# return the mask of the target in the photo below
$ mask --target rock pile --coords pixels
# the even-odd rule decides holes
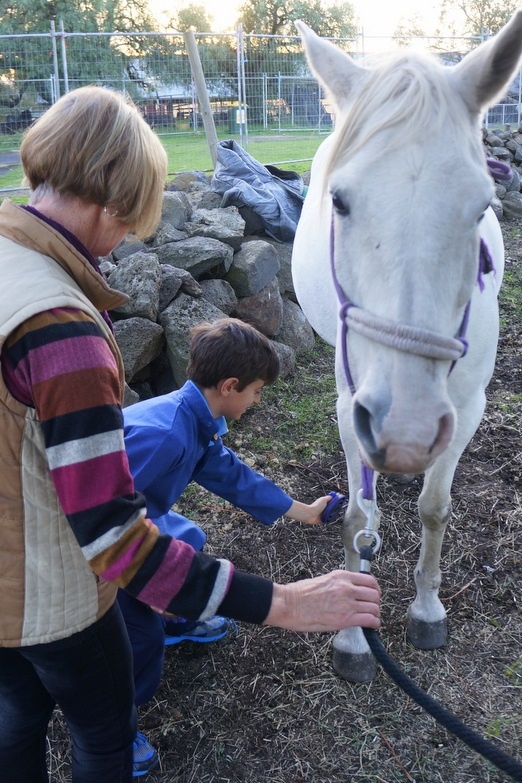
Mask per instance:
[[[230,315],[249,322],[272,340],[280,358],[282,378],[294,370],[296,356],[312,348],[315,342],[314,333],[296,302],[291,275],[291,243],[281,244],[263,234],[256,216],[249,208],[220,207],[221,197],[212,191],[209,179],[201,172],[189,172],[176,177],[165,192],[161,222],[155,234],[144,242],[131,238],[124,240],[100,265],[110,285],[128,295],[129,303],[111,312],[116,338],[123,356],[127,384],[125,405],[181,387],[186,379],[189,328],[194,324]]]
[[[483,129],[484,142],[487,156],[507,163],[511,165],[513,176],[510,182],[499,181],[495,183],[495,197],[492,206],[498,218],[517,218],[522,217],[522,126],[513,131],[508,124],[504,130],[493,130]]]

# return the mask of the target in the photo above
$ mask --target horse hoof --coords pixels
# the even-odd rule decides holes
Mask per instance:
[[[407,619],[407,635],[409,640],[416,648],[428,650],[435,649],[442,647],[447,643],[447,620],[443,619],[433,623],[429,623],[409,617]]]
[[[356,682],[361,683],[370,681],[375,678],[377,671],[376,661],[370,652],[359,654],[355,654],[344,652],[334,648],[332,664],[334,670],[339,677],[350,682]]]
[[[403,485],[410,484],[416,478],[416,474],[391,474],[389,478],[391,478],[395,483]]]

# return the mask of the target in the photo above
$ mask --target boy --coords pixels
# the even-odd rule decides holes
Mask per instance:
[[[192,328],[186,382],[182,389],[124,408],[125,445],[136,489],[144,494],[147,502],[147,514],[163,532],[185,541],[198,550],[203,548],[206,536],[199,526],[170,509],[192,480],[247,512],[264,524],[270,525],[283,515],[308,524],[319,524],[330,496],[321,497],[309,505],[294,500],[272,482],[247,466],[222,441],[221,436],[227,432],[226,419],[236,420],[260,399],[263,387],[274,383],[279,373],[278,355],[269,340],[251,325],[235,318],[224,318],[212,323],[202,323]],[[236,626],[232,621],[218,615],[205,621],[166,620],[121,590],[119,600],[133,648],[136,695],[136,704],[142,704],[151,699],[159,684],[163,663],[163,645],[175,644],[185,640],[208,643],[222,638]],[[135,755],[151,753],[139,734],[141,745],[135,748]]]

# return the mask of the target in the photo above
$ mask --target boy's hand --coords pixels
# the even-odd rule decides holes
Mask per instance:
[[[289,517],[306,524],[315,525],[320,525],[322,521],[321,516],[332,496],[328,495],[319,498],[311,504],[305,504],[295,500],[289,510],[283,516]]]

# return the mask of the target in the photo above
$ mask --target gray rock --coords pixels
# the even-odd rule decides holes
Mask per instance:
[[[239,207],[239,211],[245,222],[245,227],[244,232],[245,236],[256,235],[262,235],[264,239],[267,236],[264,230],[264,224],[262,219],[258,213],[251,207],[246,205]]]
[[[277,274],[281,295],[290,294],[295,297],[291,266],[293,243],[282,243],[270,237],[263,237],[263,241],[272,246],[278,258],[280,264],[280,268]],[[259,237],[246,237],[243,243],[254,241],[259,241]]]
[[[186,369],[188,361],[189,331],[192,326],[203,321],[212,322],[226,315],[204,298],[196,299],[181,292],[160,315],[160,322],[165,335],[167,354],[174,378],[180,388],[186,380]]]
[[[224,277],[232,286],[238,298],[253,296],[275,278],[280,269],[280,262],[274,249],[269,243],[261,240],[253,240],[243,243],[241,248],[234,256],[232,266]]]
[[[125,369],[125,379],[129,384],[136,374],[156,358],[164,347],[164,338],[162,326],[147,319],[135,317],[115,322],[114,327],[114,334],[122,355]]]
[[[185,224],[185,231],[191,236],[211,237],[229,245],[235,250],[239,249],[243,240],[245,223],[236,206],[231,206],[224,209],[198,209],[193,213],[190,221]]]
[[[212,304],[226,314],[229,315],[237,304],[238,300],[231,285],[226,280],[218,279],[201,281],[200,285],[203,297]]]
[[[172,191],[191,192],[195,186],[207,185],[210,190],[210,181],[205,172],[198,170],[194,170],[192,171],[182,172],[174,177],[167,186],[167,191]]]
[[[221,206],[222,195],[213,192],[210,188],[199,193],[194,201],[194,209],[217,209]]]
[[[162,278],[159,301],[159,312],[162,312],[175,297],[180,290],[192,296],[197,297],[202,296],[203,292],[201,287],[191,274],[185,270],[179,269],[166,264],[161,265],[162,274]]]
[[[190,272],[196,279],[204,273],[221,266],[225,270],[229,269],[233,260],[233,251],[230,246],[215,239],[203,237],[193,237],[188,239],[173,243],[169,243],[157,249],[158,260],[162,264],[169,264],[173,266]]]
[[[506,195],[502,202],[503,209],[506,216],[518,218],[522,217],[522,193],[518,192],[510,191]]]
[[[232,315],[251,324],[264,334],[270,337],[278,333],[281,328],[283,316],[283,303],[279,289],[278,281],[275,277],[269,284],[252,296],[239,299],[237,306],[232,311]]]
[[[112,252],[113,260],[117,263],[121,260],[130,256],[138,252],[148,252],[148,247],[144,242],[131,236],[125,238]]]
[[[170,224],[162,221],[152,238],[147,244],[152,248],[156,248],[170,242],[179,241],[188,237],[187,231],[181,231]]]
[[[509,192],[514,191],[520,191],[521,187],[521,178],[519,173],[516,168],[512,167],[512,178],[510,182],[505,183],[506,190]]]
[[[293,349],[289,346],[280,342],[272,341],[272,345],[275,349],[278,355],[280,363],[280,370],[279,377],[283,379],[294,373],[296,366],[296,355]]]
[[[504,210],[503,211],[502,201],[498,197],[494,196],[491,201],[490,204],[498,220],[502,219]]]
[[[190,219],[191,211],[191,205],[185,193],[181,192],[171,192],[167,191],[163,195],[162,221],[169,224],[177,229],[182,230],[186,222]]]
[[[283,301],[283,315],[281,328],[276,335],[277,340],[291,347],[297,355],[304,353],[312,349],[315,344],[315,336],[312,328],[306,319],[300,307],[292,301],[288,299]]]
[[[130,388],[125,381],[124,394],[124,398],[123,402],[122,407],[127,407],[130,405],[137,403],[140,399],[139,395],[135,391]]]
[[[187,273],[172,266],[164,264],[160,265],[161,271],[161,282],[158,309],[160,313],[166,308],[179,292],[182,284],[182,274]]]
[[[493,147],[491,152],[492,156],[501,160],[511,160],[511,153],[506,147],[502,146],[500,147]]]
[[[116,269],[116,265],[110,259],[104,258],[103,260],[99,260],[99,267],[104,276],[107,278],[110,273]]]
[[[111,271],[107,277],[109,284],[114,288],[127,294],[130,298],[126,304],[117,308],[116,312],[130,316],[147,318],[152,321],[157,320],[160,293],[161,277],[161,267],[156,256],[152,253],[144,252],[138,252],[124,259]]]

